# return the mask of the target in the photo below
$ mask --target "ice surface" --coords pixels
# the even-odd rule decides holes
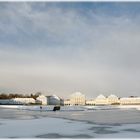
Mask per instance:
[[[80,110],[78,111],[83,110],[83,111],[90,110],[112,110],[116,109],[123,110],[127,110],[131,109],[129,110],[133,109],[140,110],[140,105],[106,105],[104,106],[61,106],[61,110],[63,111],[67,110],[65,111],[75,111],[73,110],[77,111]],[[30,106],[20,105],[0,105],[0,108],[9,108],[25,110],[40,110],[40,106],[36,106],[34,105]],[[54,105],[49,105],[45,106],[42,106],[42,109],[45,110],[53,110]]]
[[[56,134],[65,135],[75,135],[84,134],[85,131],[87,135],[88,134],[90,133],[87,131],[89,127],[89,125],[85,123],[72,121],[63,119],[51,118],[38,118],[40,119],[22,120],[8,120],[0,119],[0,123],[1,121],[2,123],[0,126],[0,137],[3,138],[8,138],[13,137],[22,138],[26,137],[29,138],[36,137],[40,135],[56,133]]]
[[[41,137],[45,137],[49,138],[49,135],[51,138],[54,133],[54,136],[65,137],[65,138],[69,137],[78,136],[85,136],[88,138],[114,138],[140,138],[140,124],[127,124],[119,126],[100,125],[94,124],[87,124],[89,123],[75,121],[62,119],[55,118],[51,118],[47,117],[48,118],[42,118],[26,120],[12,120],[0,119],[0,138],[30,138]]]
[[[39,106],[7,106],[1,106],[0,111],[0,138],[140,138],[140,111],[138,110],[139,106],[123,106],[122,109],[120,105],[119,107],[116,106],[117,109],[113,109],[112,106],[104,107],[98,107],[94,110],[74,111],[60,111],[56,112],[50,111],[47,112],[45,109],[41,111],[39,110]]]

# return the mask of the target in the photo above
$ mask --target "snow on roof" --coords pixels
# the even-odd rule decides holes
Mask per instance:
[[[36,98],[37,100],[42,99],[46,99],[46,96],[42,95],[40,95]]]
[[[100,94],[100,95],[95,98],[97,99],[106,99],[106,97],[104,95]]]
[[[44,95],[40,95],[37,97],[47,97]]]
[[[119,98],[115,95],[112,94],[107,97],[109,98]]]

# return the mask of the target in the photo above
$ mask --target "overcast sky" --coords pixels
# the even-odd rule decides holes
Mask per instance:
[[[120,2],[115,3],[79,2],[75,3],[69,2],[65,3],[59,2],[34,2],[20,3],[16,2],[8,3],[1,2],[0,5],[0,93],[4,92],[9,93],[13,92],[18,93],[33,93],[40,91],[46,95],[49,94],[56,94],[65,98],[75,91],[80,91],[88,97],[95,97],[99,94],[109,95],[110,94],[115,94],[118,96],[128,96],[133,95],[140,96],[140,3],[124,3]]]

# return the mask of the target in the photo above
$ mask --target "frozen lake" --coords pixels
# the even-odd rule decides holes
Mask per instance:
[[[93,110],[77,111],[56,111],[56,112],[41,110],[43,111],[35,110],[28,110],[24,109],[24,110],[16,108],[8,108],[10,109],[0,107],[0,138],[140,138],[140,110],[136,108],[133,107],[129,108],[125,107],[114,109],[109,109],[101,108]]]

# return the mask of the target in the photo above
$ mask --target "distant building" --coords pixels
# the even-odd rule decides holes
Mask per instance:
[[[36,102],[40,103],[39,102],[43,104],[44,105],[64,105],[64,100],[61,98],[55,95],[46,96],[42,95],[41,95],[36,99]]]
[[[86,100],[86,105],[95,105],[95,99],[90,99],[92,100]]]
[[[65,106],[69,106],[70,104],[70,99],[66,99],[65,101],[64,99],[64,104]]]
[[[119,104],[119,99],[116,95],[110,94],[112,95],[108,96],[107,101],[108,99],[108,104]]]
[[[43,95],[40,95],[36,98],[36,102],[40,102],[42,105],[47,105],[47,97]]]
[[[33,103],[34,104],[35,103],[35,99],[31,98],[14,98],[12,99],[15,105],[16,104],[29,104]]]
[[[77,92],[73,93],[70,97],[70,104],[73,105],[85,105],[85,99],[86,101],[85,96],[85,95],[79,92]]]
[[[123,105],[140,105],[140,97],[122,97],[124,98],[120,98],[120,104]]]
[[[107,105],[108,103],[107,98],[103,95],[101,94],[95,98],[95,105]]]

